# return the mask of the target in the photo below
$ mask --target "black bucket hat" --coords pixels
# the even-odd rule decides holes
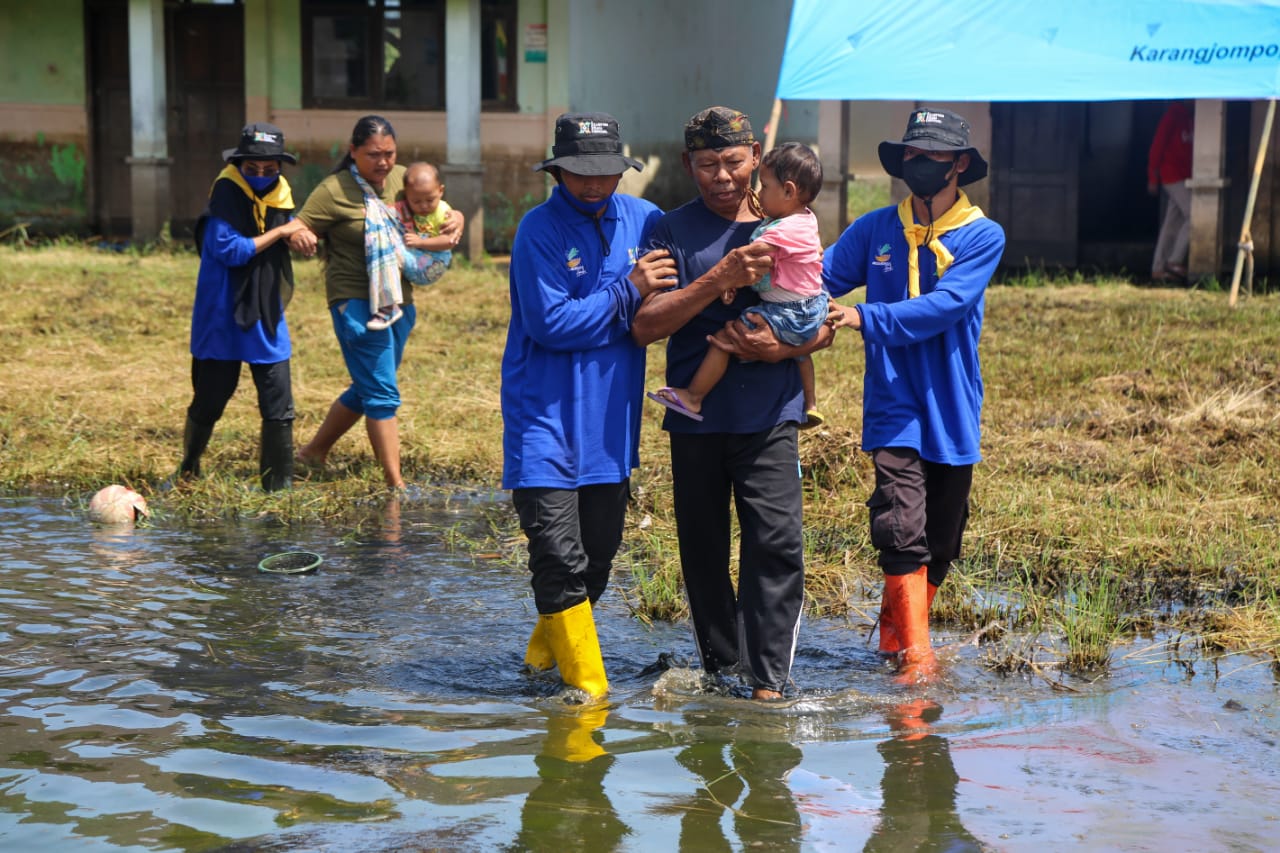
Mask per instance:
[[[892,177],[902,178],[902,166],[904,151],[907,146],[929,151],[951,151],[969,153],[971,165],[958,177],[958,186],[964,186],[985,178],[988,171],[988,164],[970,142],[969,138],[971,127],[963,117],[946,109],[920,108],[913,111],[909,118],[907,128],[901,141],[886,140],[880,143],[878,150],[879,158],[885,171]]]
[[[552,157],[534,166],[534,172],[556,166],[577,175],[622,175],[629,167],[641,171],[644,165],[637,160],[624,155],[617,120],[607,113],[574,113],[558,116],[556,123]]]
[[[284,134],[277,126],[263,122],[256,122],[243,127],[237,147],[223,151],[223,158],[227,163],[236,160],[273,160],[296,164],[298,159],[284,150]]]

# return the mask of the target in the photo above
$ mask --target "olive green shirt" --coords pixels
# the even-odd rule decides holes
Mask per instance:
[[[327,237],[326,277],[326,296],[330,305],[348,299],[369,299],[369,286],[364,245],[364,228],[365,222],[363,193],[348,170],[325,177],[310,194],[296,216],[318,235]],[[406,166],[398,165],[386,176],[380,198],[393,208],[403,189]],[[402,278],[404,304],[412,303],[412,283]]]

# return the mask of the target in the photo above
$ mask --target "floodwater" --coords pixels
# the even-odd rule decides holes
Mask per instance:
[[[1040,677],[1000,677],[984,669],[979,648],[960,648],[944,682],[921,692],[897,688],[858,630],[842,621],[806,621],[794,671],[798,697],[771,707],[699,690],[687,624],[647,626],[633,618],[615,589],[596,609],[613,692],[606,708],[568,707],[553,679],[525,677],[519,667],[534,612],[522,572],[445,546],[448,527],[478,523],[480,505],[501,495],[479,495],[439,503],[412,501],[363,533],[249,523],[211,527],[93,528],[72,505],[36,498],[0,499],[0,848],[7,851],[232,850],[290,851],[513,850],[870,850],[1277,850],[1280,833],[1280,757],[1276,683],[1269,665],[1245,657],[1181,666],[1160,651],[1120,650],[1113,675],[1063,691]],[[260,558],[299,547],[324,555],[314,574],[286,576],[258,572]]]

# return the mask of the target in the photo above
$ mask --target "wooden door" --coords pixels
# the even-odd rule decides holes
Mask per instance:
[[[992,103],[991,217],[1001,224],[1007,236],[1003,265],[1010,267],[1076,267],[1078,258],[1080,152],[1083,135],[1083,104],[1073,103]]]
[[[245,121],[243,10],[240,5],[184,4],[166,9],[168,116],[168,144],[172,165],[170,181],[172,195],[171,234],[176,239],[189,238],[195,220],[206,207],[210,185],[222,166],[221,151],[235,146]]]
[[[127,10],[126,0],[94,0],[86,5],[88,64],[90,77],[91,121],[89,164],[89,215],[100,233],[107,237],[128,235],[131,230],[131,182],[127,160],[131,152],[131,115]]]

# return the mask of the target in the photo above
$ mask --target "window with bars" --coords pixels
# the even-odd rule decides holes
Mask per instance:
[[[304,106],[318,108],[366,108],[420,110],[443,110],[445,106],[445,0],[304,0],[302,7],[304,81]],[[487,0],[481,3],[481,84],[483,109],[515,109],[515,76],[514,30],[517,18],[515,0]]]

